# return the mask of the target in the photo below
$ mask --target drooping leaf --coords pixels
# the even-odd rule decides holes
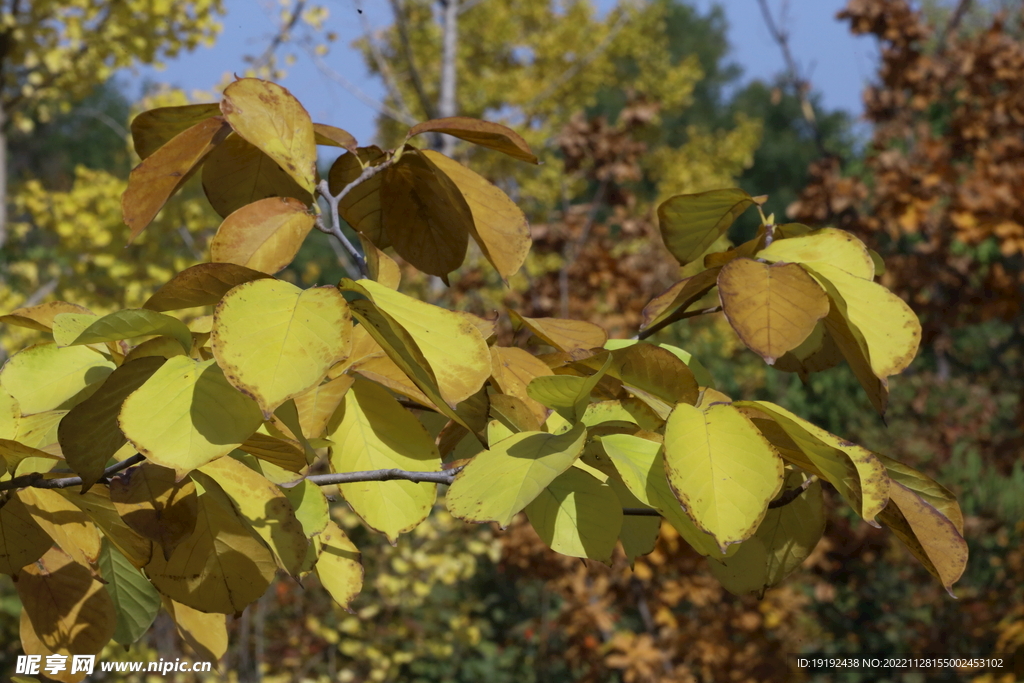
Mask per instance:
[[[294,398],[295,403],[302,432],[312,438],[320,437],[326,429],[330,418],[343,400],[345,395],[352,385],[354,378],[348,375],[343,375],[332,380],[316,386]]]
[[[401,282],[401,271],[398,263],[379,248],[363,233],[357,233],[363,248],[363,252],[369,274],[371,279],[391,289],[397,290]]]
[[[359,560],[359,551],[335,522],[329,521],[325,529],[312,540],[320,549],[315,568],[322,585],[340,607],[346,609],[362,588],[363,576],[363,568]]]
[[[0,507],[0,573],[11,575],[18,573],[21,568],[39,559],[52,545],[53,541],[34,519],[25,505],[17,496],[11,496]]]
[[[343,279],[341,288],[362,293],[373,301],[374,305],[410,335],[435,376],[439,390],[445,401],[452,406],[464,401],[478,391],[491,374],[490,352],[485,340],[477,328],[463,316],[443,308],[426,303],[369,280],[352,281]]]
[[[134,241],[155,217],[169,198],[179,190],[211,152],[223,142],[230,131],[228,124],[221,117],[210,117],[181,132],[146,158],[132,170],[121,204],[124,221],[130,229],[129,242]]]
[[[399,404],[382,386],[357,378],[333,421],[329,437],[333,443],[329,455],[332,470],[339,473],[393,468],[414,471],[440,471],[440,454],[422,424]],[[399,535],[414,528],[427,517],[436,497],[436,484],[401,481],[374,482],[369,481],[339,485],[339,489],[354,510],[370,527],[382,532],[393,543]]]
[[[466,254],[469,234],[473,224],[472,212],[463,195],[453,181],[426,156],[416,149],[406,149],[399,161],[385,169],[380,192],[381,212],[381,223],[392,245],[400,256],[421,271],[446,279],[448,274],[461,266]]]
[[[820,481],[812,483],[793,501],[779,508],[769,509],[754,536],[741,543],[737,552],[731,558],[717,559],[709,558],[709,568],[730,592],[739,595],[752,592],[762,597],[765,590],[779,584],[803,562],[820,540],[825,527],[825,519]],[[785,490],[799,487],[809,475],[793,469],[786,477]]]
[[[743,401],[732,404],[740,408],[753,408],[767,414],[786,434],[805,457],[803,461],[793,461],[797,465],[831,482],[851,507],[870,524],[877,525],[873,518],[886,506],[889,495],[889,480],[885,468],[875,455],[866,449],[844,440],[776,405],[765,401]]]
[[[315,135],[315,141],[317,145],[340,147],[353,152],[357,146],[357,141],[352,135],[343,129],[332,126],[326,124],[314,123],[313,127]]]
[[[608,338],[606,332],[599,326],[593,323],[582,321],[553,318],[530,318],[520,315],[511,308],[508,312],[514,328],[518,330],[525,326],[531,332],[544,343],[548,344],[562,351],[569,352],[580,350],[586,350],[602,347]]]
[[[407,139],[426,132],[444,133],[478,145],[499,151],[516,159],[535,164],[539,163],[538,158],[533,154],[525,140],[514,131],[504,125],[467,117],[457,116],[430,120],[418,124],[411,129],[407,135]]]
[[[216,460],[203,466],[201,471],[214,479],[231,500],[241,519],[249,526],[253,533],[261,538],[274,555],[280,567],[293,576],[297,576],[307,552],[308,540],[289,500],[279,488],[258,473],[233,458],[228,457]]]
[[[224,656],[228,647],[227,618],[224,614],[207,613],[163,597],[162,602],[165,609],[174,622],[179,635],[196,653],[201,660],[217,662]]]
[[[307,464],[306,455],[302,446],[293,441],[279,438],[258,432],[250,436],[238,449],[291,472],[300,472]]]
[[[722,557],[722,551],[713,537],[696,526],[671,489],[666,475],[661,443],[628,434],[610,434],[600,438],[601,445],[628,489],[642,503],[655,509],[677,530],[686,542],[702,555]],[[737,545],[729,546],[726,555],[736,551]]]
[[[239,612],[262,595],[274,577],[276,566],[273,555],[251,532],[238,515],[227,496],[211,478],[200,472],[195,472],[191,475],[203,489],[198,498],[198,514],[194,532],[178,544],[168,559],[157,551],[145,571],[155,587],[169,598],[198,610],[228,614]]]
[[[173,317],[147,309],[125,309],[96,319],[88,324],[80,333],[72,329],[68,335],[61,334],[60,327],[63,319],[77,314],[60,314],[55,319],[54,337],[58,345],[65,346],[100,343],[151,335],[169,336],[177,340],[187,354],[192,348],[192,338],[191,333],[185,324]]]
[[[609,563],[622,526],[623,516],[618,497],[610,487],[577,467],[570,467],[551,481],[525,509],[528,519],[542,540],[555,551],[567,556],[587,558]]]
[[[211,260],[216,263],[231,263],[264,273],[277,273],[291,263],[316,220],[306,206],[295,199],[283,197],[263,199],[246,205],[232,213],[222,222],[210,244]]]
[[[269,416],[279,405],[319,384],[333,364],[348,354],[351,343],[351,315],[342,294],[335,287],[315,287],[303,290],[285,281],[264,279],[247,283],[234,288],[216,307],[211,342],[213,353],[231,384],[257,401],[264,415]]]
[[[143,385],[163,364],[164,358],[149,357],[125,363],[108,376],[101,387],[88,399],[74,407],[61,421],[58,427],[58,440],[67,463],[83,479],[82,490],[88,490],[102,475],[108,461],[127,441],[118,425],[118,417],[124,399]]]
[[[220,108],[226,120],[238,135],[257,147],[293,178],[306,192],[313,193],[316,181],[316,162],[317,156],[314,126],[307,111],[289,91],[277,84],[254,78],[243,78],[233,82],[225,88]]]
[[[148,462],[137,467],[129,468],[111,479],[109,497],[111,502],[123,521],[138,534],[159,544],[165,557],[169,557],[179,543],[190,536],[196,527],[198,511],[198,499],[195,485],[189,478],[175,482],[174,471]]]
[[[767,504],[779,491],[783,482],[783,462],[770,443],[743,414],[730,405],[716,404],[704,410],[685,404],[678,404],[669,417],[665,427],[665,463],[669,484],[697,526],[714,536],[723,552],[730,545],[748,538],[755,532],[767,509]]]
[[[31,458],[35,460],[44,459],[55,461],[60,460],[60,457],[51,453],[33,447],[27,446],[17,441],[6,439],[0,439],[0,453],[7,471],[13,475],[18,469],[21,462],[27,459]]]
[[[27,618],[34,636],[50,653],[69,654],[98,654],[109,642],[114,634],[117,618],[113,602],[101,582],[85,567],[73,561],[69,554],[54,546],[36,562],[25,567],[19,574],[19,580],[15,585]]]
[[[182,271],[159,289],[145,302],[144,308],[156,311],[164,311],[216,304],[230,290],[234,287],[254,280],[272,277],[265,273],[231,263],[203,263],[188,268]]]
[[[907,303],[881,285],[855,276],[827,263],[814,262],[807,265],[828,293],[833,305],[846,320],[859,345],[867,356],[871,369],[877,377],[883,378],[900,373],[911,363],[917,352],[921,338],[921,325],[916,315]]]
[[[70,408],[75,403],[74,398],[90,385],[103,380],[113,371],[115,364],[100,354],[86,347],[74,347],[62,348],[50,343],[41,343],[15,353],[4,365],[0,373],[0,385],[17,401],[22,417],[60,408]]]
[[[534,378],[553,374],[548,366],[531,354],[520,348],[496,346],[490,346],[491,364],[491,377],[503,393],[521,400],[540,423],[545,418],[547,411],[543,405],[529,396],[528,385]]]
[[[771,245],[757,253],[757,257],[772,263],[778,262],[791,263],[810,263],[819,262],[831,265],[859,278],[872,280],[874,276],[875,266],[867,248],[859,239],[849,232],[832,228],[823,228],[800,236],[772,241]]]
[[[29,307],[19,308],[6,315],[0,316],[0,322],[11,325],[47,332],[52,330],[54,317],[59,314],[64,313],[91,314],[90,310],[82,306],[61,301],[54,301]]]
[[[707,191],[702,193],[678,195],[663,202],[658,209],[659,226],[664,244],[682,266],[697,258],[728,229],[736,218],[755,203],[752,197],[742,190],[734,188]]]
[[[160,608],[161,602],[160,595],[145,576],[121,553],[108,542],[104,542],[99,557],[98,564],[101,575],[106,582],[105,588],[113,603],[117,618],[113,636],[115,642],[127,646],[136,641],[149,630]]]
[[[715,267],[702,271],[695,275],[677,282],[649,302],[642,311],[641,330],[652,326],[666,321],[672,322],[711,290],[716,284],[721,267]]]
[[[262,421],[262,413],[257,403],[234,388],[227,380],[215,360],[197,361],[185,356],[179,356],[167,360],[144,385],[125,399],[119,418],[120,429],[133,445],[152,462],[175,470],[179,479],[192,470],[235,449],[257,430]]]
[[[179,134],[195,125],[220,114],[220,106],[216,103],[156,108],[143,112],[133,119],[130,126],[134,148],[139,157],[144,160]]]
[[[496,522],[503,528],[508,526],[515,514],[522,510],[540,494],[558,475],[567,470],[581,453],[586,437],[586,429],[581,423],[559,435],[542,432],[521,432],[503,441],[495,447],[481,452],[457,475],[446,496],[447,509],[456,517],[473,522]]]
[[[742,341],[770,365],[782,355],[796,348],[811,334],[819,320],[829,313],[829,300],[823,289],[797,264],[767,265],[748,258],[740,258],[732,261],[722,268],[717,280],[724,314]]]
[[[32,488],[18,490],[17,496],[25,505],[25,509],[53,541],[77,563],[90,568],[94,566],[99,555],[101,544],[101,537],[96,527],[85,513],[54,489]]]
[[[422,153],[455,184],[465,200],[471,212],[470,233],[480,247],[483,254],[505,280],[519,270],[525,260],[532,242],[525,214],[503,191],[465,166],[437,152],[426,150]]]
[[[390,239],[384,229],[381,218],[381,188],[383,180],[383,173],[378,172],[352,188],[339,202],[339,212],[342,218],[355,230],[369,239],[381,250],[391,246]],[[363,171],[360,161],[368,166],[376,166],[385,161],[385,153],[376,146],[358,148],[355,154],[350,153],[341,155],[332,166],[328,175],[329,188],[332,194],[337,195],[346,187],[360,177]]]
[[[874,372],[869,361],[868,352],[862,340],[837,306],[832,306],[829,313],[823,321],[825,331],[840,353],[847,361],[854,375],[864,390],[869,400],[879,415],[884,416],[887,406],[889,393],[887,378],[879,378]]]
[[[928,476],[902,463],[881,454],[874,454],[882,462],[891,481],[900,484],[937,510],[951,521],[959,533],[963,536],[964,522],[963,514],[953,493]]]
[[[202,173],[202,182],[205,194],[214,210],[223,218],[247,204],[270,197],[291,197],[306,205],[312,204],[312,194],[301,186],[271,158],[257,147],[236,134],[231,134],[207,157]]]

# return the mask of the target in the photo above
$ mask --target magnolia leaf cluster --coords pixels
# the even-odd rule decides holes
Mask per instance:
[[[108,642],[134,643],[163,608],[195,649],[218,658],[226,646],[225,618],[259,599],[279,571],[301,583],[315,577],[342,607],[350,604],[364,580],[358,551],[335,521],[323,486],[333,486],[365,525],[395,543],[438,508],[438,482],[449,484],[442,503],[456,519],[505,527],[522,511],[552,550],[608,563],[619,545],[631,560],[653,549],[662,518],[704,557],[730,591],[760,593],[783,580],[813,549],[823,531],[825,482],[867,523],[887,525],[949,590],[967,562],[959,506],[944,487],[905,465],[844,440],[770,402],[733,400],[715,389],[709,372],[686,350],[643,340],[609,340],[601,327],[585,321],[508,315],[528,348],[497,345],[494,321],[426,303],[402,293],[393,253],[425,272],[444,277],[460,264],[471,236],[504,278],[519,269],[530,243],[522,213],[495,187],[458,163],[407,142],[422,132],[443,132],[524,161],[536,160],[526,143],[505,127],[461,117],[416,125],[396,151],[362,147],[341,129],[314,123],[290,93],[273,83],[244,78],[228,86],[221,104],[152,109],[131,125],[141,158],[122,200],[130,238],[139,235],[189,176],[199,172],[209,201],[223,217],[206,263],[187,268],[166,282],[142,307],[100,315],[68,302],[52,302],[12,311],[1,321],[49,334],[52,339],[15,353],[0,372],[0,569],[17,577],[25,611],[21,627],[26,653],[94,654]],[[664,242],[682,263],[703,257],[706,268],[649,303],[648,327],[680,321],[715,286],[724,312],[744,343],[772,364],[808,374],[847,359],[882,410],[886,378],[903,370],[916,351],[920,331],[909,309],[874,280],[876,261],[858,240],[838,230],[765,224],[755,240],[723,253],[703,254],[740,212],[759,201],[736,189],[671,198],[660,209]],[[316,194],[333,203],[362,240],[369,277],[303,289],[273,276],[292,260],[307,233],[324,222]],[[315,167],[317,144],[344,150],[323,183]],[[174,313],[204,306],[212,313],[186,321]]]

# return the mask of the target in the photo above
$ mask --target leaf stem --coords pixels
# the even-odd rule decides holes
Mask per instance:
[[[768,509],[776,509],[784,506],[794,501],[813,483],[819,478],[815,475],[812,475],[799,486],[795,488],[785,491],[775,499],[768,503]]]
[[[719,305],[713,307],[680,313],[671,315],[658,323],[640,331],[634,338],[640,340],[646,339],[671,324],[680,320],[720,312],[723,308]]]

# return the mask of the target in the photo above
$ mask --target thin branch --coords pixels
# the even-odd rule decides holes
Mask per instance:
[[[409,481],[419,483],[433,483],[450,485],[461,468],[440,472],[425,472],[390,469],[314,475],[306,477],[307,481],[316,485],[321,486],[374,481]]]
[[[21,307],[28,307],[36,305],[55,290],[59,283],[59,278],[55,278],[38,288],[23,302]]]
[[[640,340],[646,339],[667,326],[680,320],[720,312],[723,307],[718,306],[675,314],[658,323],[639,332],[634,338]]]
[[[383,171],[395,162],[397,157],[392,157],[379,165],[366,167],[360,175],[341,190],[338,195],[332,195],[327,180],[321,180],[317,188],[319,192],[327,201],[330,207],[332,223],[329,229],[323,225],[322,218],[318,217],[316,227],[322,231],[334,236],[342,245],[355,262],[363,278],[369,278],[369,272],[364,255],[357,249],[342,231],[340,226],[339,203],[350,191],[363,182]]]
[[[402,113],[409,118],[413,118],[397,85],[388,63],[374,39],[368,16],[362,9],[362,0],[352,0],[355,5],[372,58],[389,94]]]
[[[661,517],[661,514],[657,510],[650,508],[623,508],[623,514],[627,516],[640,516]]]
[[[287,23],[281,27],[268,45],[263,54],[253,62],[253,69],[258,70],[268,65],[277,49],[287,38],[297,23],[306,4],[307,0],[298,0],[295,8]]]
[[[408,65],[410,79],[420,104],[427,118],[432,119],[437,118],[436,110],[434,104],[426,94],[421,77],[416,66],[413,52],[408,32],[408,25],[406,19],[402,0],[390,0],[391,5],[403,51]]]
[[[32,473],[20,476],[4,482],[0,482],[0,491],[29,487],[33,488],[54,489],[68,488],[82,485],[83,481],[81,477],[75,476],[50,479],[45,479],[43,473]],[[144,461],[145,457],[139,453],[105,469],[103,474],[98,481],[105,482],[114,474]]]
[[[414,125],[419,122],[412,116],[395,109],[367,94],[341,74],[332,69],[315,51],[312,46],[308,44],[304,46],[313,62],[323,75],[343,87],[359,100],[379,113],[392,119],[410,126]]]
[[[973,3],[973,0],[960,0],[943,29],[937,41],[937,55],[940,56],[944,53],[947,47],[947,42],[951,35],[956,31],[967,12]]]
[[[569,318],[569,283],[568,272],[570,267],[578,257],[581,250],[588,238],[596,218],[597,213],[602,203],[610,181],[604,178],[600,184],[591,202],[588,212],[586,221],[580,233],[575,240],[567,240],[563,246],[563,264],[559,272],[560,305],[562,318]],[[567,209],[563,208],[563,223],[567,218]],[[563,205],[567,204],[563,193]],[[565,186],[563,182],[563,191]]]

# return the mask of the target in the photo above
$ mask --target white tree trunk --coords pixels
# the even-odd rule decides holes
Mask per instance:
[[[456,116],[458,112],[456,93],[457,67],[458,25],[459,0],[442,0],[443,24],[443,46],[440,91],[438,109],[438,117],[447,117]],[[443,136],[441,143],[441,152],[450,156],[454,147],[454,139],[449,136]]]

